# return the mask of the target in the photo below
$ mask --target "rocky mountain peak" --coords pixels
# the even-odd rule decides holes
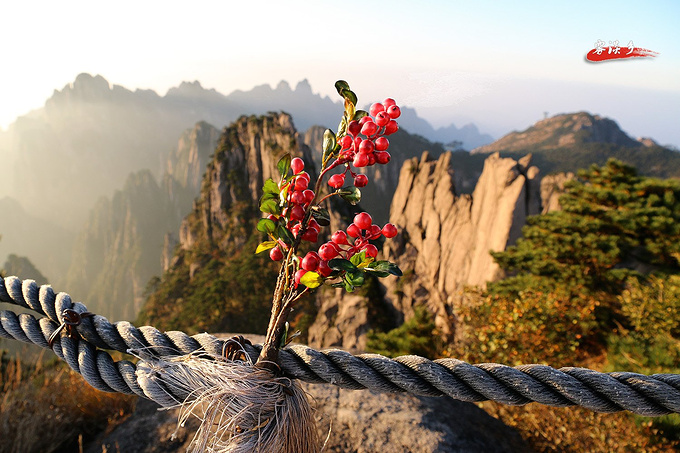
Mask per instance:
[[[498,277],[499,270],[488,251],[500,251],[517,238],[527,216],[540,212],[540,193],[538,183],[538,169],[530,165],[530,155],[518,161],[495,154],[486,159],[483,171],[472,195],[456,195],[454,183],[454,170],[451,165],[451,153],[446,152],[435,161],[426,153],[407,162],[402,168],[391,208],[390,221],[398,227],[401,233],[395,240],[386,242],[385,256],[397,263],[405,274],[405,282],[386,281],[386,294],[395,308],[407,318],[412,317],[415,306],[424,305],[435,317],[435,323],[444,335],[454,335],[455,321],[452,314],[454,306],[461,301],[463,288],[467,285],[482,285]]]
[[[278,174],[276,165],[280,157],[286,153],[304,158],[307,162],[311,162],[309,151],[299,138],[290,115],[282,113],[271,113],[265,116],[242,117],[224,130],[213,158],[208,164],[199,198],[195,201],[193,211],[183,222],[180,231],[180,243],[183,249],[190,250],[197,242],[206,241],[220,245],[222,249],[230,249],[229,244],[239,247],[250,232],[243,230],[245,219],[253,217],[253,212],[257,213],[257,208],[261,189],[265,180]]]
[[[579,112],[558,115],[538,121],[532,126],[521,132],[512,132],[493,143],[474,149],[472,153],[490,153],[502,151],[511,152],[541,151],[573,146],[586,143],[604,143],[621,146],[634,147],[640,147],[641,143],[633,139],[623,132],[615,121],[608,118],[586,112]]]

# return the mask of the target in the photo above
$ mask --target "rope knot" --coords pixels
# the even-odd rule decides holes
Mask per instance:
[[[66,329],[67,335],[71,338],[80,338],[76,328],[81,324],[83,319],[89,317],[94,316],[94,313],[87,312],[80,313],[72,309],[64,309],[62,312],[62,322],[56,330],[51,335],[48,340],[48,344],[51,349],[53,343],[62,330]]]

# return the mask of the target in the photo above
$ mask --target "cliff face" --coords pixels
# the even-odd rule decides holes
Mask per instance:
[[[166,255],[167,270],[159,280],[142,311],[140,320],[165,329],[171,329],[219,331],[219,330],[265,332],[278,263],[272,263],[266,253],[253,255],[257,244],[263,237],[254,227],[262,214],[259,210],[259,201],[264,181],[270,177],[278,179],[277,161],[286,153],[303,158],[308,164],[309,169],[313,168],[308,148],[303,144],[293,126],[292,118],[286,114],[269,114],[265,116],[242,117],[223,130],[214,154],[209,160],[202,180],[200,192],[188,214],[181,223],[178,246],[172,256]],[[166,241],[166,251],[172,246]]]
[[[190,250],[196,243],[208,243],[224,249],[234,246],[240,247],[250,232],[244,229],[248,219],[245,213],[259,213],[259,200],[264,182],[269,178],[278,178],[277,163],[280,157],[287,152],[311,162],[308,148],[299,141],[291,117],[285,114],[272,114],[262,117],[243,117],[226,129],[219,143],[213,159],[209,162],[202,184],[200,196],[195,202],[192,211],[188,217],[183,220],[180,230],[180,244],[183,250]]]
[[[72,295],[86,301],[89,308],[98,313],[117,319],[135,319],[144,301],[144,292],[149,279],[161,273],[163,255],[172,250],[182,218],[190,211],[194,197],[198,194],[202,174],[209,156],[214,151],[219,131],[207,123],[201,122],[183,134],[174,153],[169,156],[166,173],[160,186],[148,169],[130,175],[122,189],[115,192],[112,198],[102,198],[91,211],[89,219],[80,232],[75,242],[72,262],[67,274],[65,283]]]
[[[415,306],[424,305],[434,314],[437,327],[446,335],[452,335],[454,329],[453,306],[459,301],[464,285],[483,285],[499,276],[499,270],[488,251],[501,251],[518,238],[527,216],[540,213],[540,196],[537,182],[538,168],[529,166],[529,158],[518,161],[493,155],[486,160],[482,174],[472,195],[456,196],[450,159],[448,152],[435,161],[426,154],[419,160],[413,159],[402,168],[398,187],[392,203],[390,219],[403,233],[394,240],[386,243],[385,255],[399,265],[404,273],[403,282],[387,281],[387,297],[395,308],[407,318],[411,316]]]
[[[401,168],[398,186],[392,198],[390,220],[401,232],[395,239],[386,241],[383,253],[387,259],[398,264],[405,275],[401,279],[388,278],[380,280],[384,286],[373,290],[372,303],[356,295],[336,295],[322,300],[315,322],[310,329],[310,344],[317,346],[337,346],[360,349],[365,347],[367,330],[376,327],[371,311],[377,309],[397,323],[413,316],[415,306],[425,306],[434,316],[436,325],[444,335],[451,337],[455,332],[454,306],[462,301],[465,285],[483,285],[501,275],[489,252],[503,250],[519,237],[527,216],[541,213],[540,187],[537,168],[530,165],[530,155],[518,161],[493,154],[485,160],[483,171],[472,195],[456,195],[452,153],[446,152],[436,160],[427,153],[407,161]]]

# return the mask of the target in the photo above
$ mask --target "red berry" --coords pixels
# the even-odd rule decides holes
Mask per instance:
[[[364,247],[364,249],[367,257],[370,257],[374,258],[376,257],[378,252],[377,247],[371,244],[369,244]]]
[[[377,239],[382,233],[381,229],[378,225],[374,224],[370,227],[369,231],[369,235],[370,239]]]
[[[390,223],[388,223],[383,227],[382,232],[382,234],[387,238],[392,238],[396,236],[398,232],[397,227]]]
[[[347,230],[347,235],[351,237],[356,238],[360,236],[361,232],[360,228],[358,227],[354,224],[351,224],[347,227],[346,232]]]
[[[380,103],[375,103],[373,104],[372,104],[369,111],[370,115],[375,117],[378,113],[385,110],[385,107]]]
[[[303,219],[305,214],[304,208],[303,208],[299,205],[294,205],[290,210],[290,219],[293,220],[297,220],[299,221]]]
[[[396,105],[396,101],[395,100],[391,98],[388,98],[384,100],[382,104],[383,104],[385,109],[387,109],[391,106]]]
[[[317,273],[323,277],[327,277],[332,273],[332,269],[328,265],[327,261],[321,260],[317,269]]]
[[[334,258],[338,255],[338,250],[330,243],[326,243],[321,245],[319,249],[318,255],[322,260],[326,261],[330,260]]]
[[[401,113],[400,108],[396,105],[392,105],[386,110],[391,119],[395,119],[399,117]]]
[[[307,172],[304,172],[300,173],[297,179],[303,178],[304,179],[309,183],[310,179],[311,179],[309,174]]]
[[[385,127],[385,135],[390,135],[394,133],[399,129],[398,124],[395,120],[390,120]]]
[[[296,157],[291,160],[291,164],[290,165],[292,170],[294,174],[298,174],[304,170],[304,162],[301,158],[297,157]]]
[[[375,118],[375,124],[378,126],[382,127],[387,125],[391,119],[389,115],[385,112],[383,111],[378,113]]]
[[[348,126],[347,130],[350,135],[355,136],[360,132],[361,128],[361,126],[358,121],[351,121]]]
[[[368,162],[368,166],[373,166],[376,162],[376,158],[374,154],[375,153],[370,153],[372,154],[368,154],[369,161]]]
[[[313,200],[315,195],[314,191],[310,190],[311,189],[307,189],[303,191],[302,194],[304,198],[304,203],[307,204],[311,203]]]
[[[298,191],[295,191],[291,196],[291,201],[296,204],[304,204],[305,200],[303,193]]]
[[[363,212],[358,214],[354,217],[353,224],[362,230],[367,230],[371,227],[372,223],[372,217],[367,212]]]
[[[297,223],[291,227],[290,230],[294,237],[297,237],[301,227],[301,223]]]
[[[343,245],[348,244],[347,235],[344,231],[340,230],[339,230],[332,234],[332,242],[336,244]]]
[[[308,179],[302,177],[298,177],[295,182],[294,190],[298,191],[302,191],[306,189],[307,189],[309,183]]]
[[[336,189],[337,189],[341,188],[344,184],[345,180],[345,174],[333,174],[329,179],[328,184],[332,187]]]
[[[349,135],[345,135],[339,140],[340,146],[341,144],[342,149],[349,149],[353,142],[352,139],[353,138]]]
[[[308,271],[315,271],[318,267],[320,260],[317,254],[313,252],[308,252],[301,262],[301,268]]]
[[[380,137],[375,140],[375,150],[378,151],[385,151],[389,146],[389,142],[387,138],[383,137]]]
[[[354,185],[357,187],[364,187],[366,186],[368,182],[368,178],[366,175],[362,174],[357,174],[357,175],[354,179]]]
[[[391,157],[390,153],[386,151],[378,151],[373,153],[375,157],[377,163],[382,164],[386,164],[390,161]]]
[[[359,124],[363,126],[366,123],[370,121],[371,122],[374,120],[369,116],[364,116],[359,120]]]
[[[369,160],[367,154],[363,153],[357,153],[353,160],[353,165],[358,168],[367,166]]]
[[[361,133],[362,134],[368,137],[372,136],[377,132],[378,128],[378,126],[372,121],[368,121],[362,126]]]
[[[273,221],[276,222],[278,221],[278,217],[277,216],[273,214],[269,214],[267,217],[268,219]]]
[[[314,243],[318,241],[318,231],[314,230],[315,229],[308,228],[302,236],[302,240],[303,240]]]
[[[359,152],[362,153],[368,154],[373,152],[375,147],[374,143],[370,140],[368,139],[364,139],[361,143],[359,147]]]
[[[270,258],[274,261],[279,261],[283,258],[283,254],[279,247],[275,247],[270,250],[269,254]]]
[[[296,271],[294,278],[295,280],[295,284],[296,286],[300,284],[300,282],[301,278],[309,271],[307,271],[303,269],[298,269],[300,270]]]
[[[312,218],[309,223],[308,228],[318,232],[320,231],[320,226],[317,221],[313,218]]]

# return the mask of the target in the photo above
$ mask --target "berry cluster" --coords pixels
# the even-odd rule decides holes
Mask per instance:
[[[355,216],[352,224],[347,227],[345,231],[339,230],[332,235],[331,240],[321,245],[317,252],[308,252],[302,260],[300,268],[295,275],[295,283],[299,283],[301,278],[309,271],[316,272],[324,278],[329,276],[333,272],[327,262],[335,258],[349,259],[356,254],[364,252],[366,257],[374,259],[377,255],[378,251],[377,247],[369,242],[383,236],[387,238],[394,238],[397,233],[397,228],[389,222],[383,228],[373,223],[370,214],[363,212]]]
[[[308,207],[315,197],[315,192],[309,188],[310,178],[309,174],[304,171],[304,161],[297,157],[291,160],[290,166],[294,176],[288,181],[282,180],[279,188],[283,193],[285,190],[287,206],[283,209],[282,216],[278,216],[271,214],[267,217],[276,223],[283,217],[287,219],[286,228],[291,232],[294,237],[298,236]],[[320,230],[320,226],[314,218],[311,218],[306,229],[303,234],[301,239],[312,243],[317,242]],[[283,258],[283,254],[288,248],[284,241],[278,240],[278,246],[270,250],[270,258],[274,261],[278,261]]]
[[[327,183],[332,187],[338,189],[344,185],[348,171],[353,178],[355,187],[364,187],[368,182],[368,177],[363,174],[357,174],[350,169],[350,163],[356,168],[371,166],[375,164],[387,164],[392,156],[386,151],[389,146],[389,141],[385,136],[392,134],[398,130],[398,125],[395,120],[400,116],[401,112],[393,99],[389,98],[380,103],[374,103],[370,108],[370,115],[363,116],[359,121],[353,120],[347,125],[347,134],[341,137],[338,141],[341,147],[338,158],[338,162],[345,163],[345,170],[341,173],[332,175]]]

